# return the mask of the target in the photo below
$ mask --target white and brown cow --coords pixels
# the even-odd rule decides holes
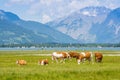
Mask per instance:
[[[102,62],[103,55],[101,54],[103,53],[97,52],[93,53],[95,54],[95,62]]]
[[[28,63],[24,60],[18,60],[17,59],[16,64],[22,65],[26,65]]]
[[[58,63],[58,59],[61,59],[60,62],[64,62],[65,64],[65,60],[70,57],[68,53],[69,52],[53,52],[52,55],[52,60],[56,60],[57,64]]]
[[[76,58],[79,65],[80,63],[81,62],[85,62],[83,61],[88,60],[90,62],[92,59],[92,52],[81,52],[77,58]]]
[[[49,64],[48,59],[41,59],[43,60],[39,60],[38,63],[38,64],[43,65],[48,65]]]

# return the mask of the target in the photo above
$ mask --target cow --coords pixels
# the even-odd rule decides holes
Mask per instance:
[[[52,60],[56,60],[57,64],[58,63],[58,59],[61,59],[60,62],[64,62],[65,64],[65,60],[70,57],[68,53],[69,52],[53,52],[52,55]]]
[[[41,59],[43,60],[39,60],[38,63],[38,64],[43,65],[48,65],[49,64],[48,59]]]
[[[26,65],[28,63],[24,60],[18,60],[17,59],[16,64],[22,65]]]
[[[78,52],[69,52],[70,58],[76,58],[80,55],[79,54]]]
[[[101,54],[103,53],[97,52],[94,53],[95,57],[95,62],[102,62],[103,55]]]
[[[81,63],[79,62],[84,62],[86,60],[90,61],[88,62],[92,61],[92,52],[81,52],[77,58],[76,58],[79,65]]]

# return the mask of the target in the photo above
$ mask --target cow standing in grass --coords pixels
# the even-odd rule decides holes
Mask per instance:
[[[49,63],[48,64],[48,59],[43,59],[41,60],[40,61],[39,59],[38,64],[43,65],[48,65]]]
[[[88,60],[90,63],[92,60],[92,52],[81,52],[77,58],[76,58],[79,65],[80,63],[81,62],[85,62],[83,61]]]
[[[69,52],[70,58],[76,58],[80,55],[79,54],[78,52]]]
[[[28,63],[24,60],[18,60],[17,59],[16,64],[22,65],[26,65]]]
[[[69,52],[53,52],[52,55],[52,60],[55,60],[58,64],[58,59],[60,59],[60,63],[61,62],[65,63],[65,60],[70,57],[68,53]]]
[[[103,53],[97,52],[93,53],[95,54],[95,62],[102,62],[103,55],[101,54]]]

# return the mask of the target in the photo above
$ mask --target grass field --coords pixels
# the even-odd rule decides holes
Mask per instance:
[[[86,62],[83,64],[78,65],[75,59],[72,59],[72,61],[66,60],[66,63],[52,63],[51,58],[51,56],[41,56],[38,54],[50,54],[54,51],[50,50],[45,50],[39,51],[41,50],[31,51],[24,51],[20,50],[22,51],[0,51],[0,80],[120,80],[120,56],[104,56],[103,61],[102,63],[98,63],[90,64],[87,62]],[[48,58],[49,62],[49,65],[45,66],[38,65],[38,60],[41,59],[45,59],[43,58]],[[24,59],[27,61],[27,65],[21,66],[20,66],[16,64],[16,60],[18,60],[19,59]],[[116,54],[120,53],[120,51],[99,51],[102,52],[104,54]]]

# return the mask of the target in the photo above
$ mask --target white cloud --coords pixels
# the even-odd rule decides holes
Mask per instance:
[[[9,6],[20,5],[28,5],[34,3],[35,0],[9,0],[5,5]]]
[[[34,15],[40,11],[42,11],[40,9],[42,6],[38,3],[34,3],[33,5],[32,3],[27,11],[28,14],[33,15]]]
[[[99,0],[99,4],[100,6],[104,6],[108,8],[114,9],[115,8],[120,7],[120,0]]]
[[[52,4],[55,0],[40,0],[40,3],[48,6]]]
[[[41,17],[43,18],[40,20],[44,23],[49,22],[47,21],[51,21],[51,20],[50,16],[49,16],[45,14]]]
[[[50,20],[53,20],[57,18],[65,16],[75,11],[88,6],[104,6],[112,8],[115,7],[115,4],[113,4],[112,2],[114,1],[114,2],[115,3],[115,1],[116,0],[112,0],[111,1],[109,0],[40,0],[36,2],[35,2],[32,4],[31,5],[28,11],[26,11],[30,13],[28,14],[35,15],[40,15],[40,17],[41,19],[39,20],[43,20],[40,22],[47,22],[42,19],[45,18],[41,15],[44,15],[51,16]]]
[[[118,7],[120,7],[120,0],[10,0],[7,2],[6,0],[6,6],[8,6],[8,8],[14,9],[14,12],[20,10],[21,8],[21,11],[25,10],[24,11],[25,16],[24,14],[23,17],[23,18],[25,17],[29,19],[37,19],[38,21],[38,18],[40,22],[47,22],[42,18],[46,18],[45,14],[46,16],[47,14],[47,18],[51,18],[46,21],[57,19],[55,18],[57,18],[65,16],[75,11],[88,6],[104,6],[108,8],[113,8],[111,9]],[[20,12],[22,13],[24,13],[22,12]]]

